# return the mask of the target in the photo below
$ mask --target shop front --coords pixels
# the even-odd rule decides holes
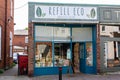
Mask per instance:
[[[35,59],[34,74],[36,75],[41,73],[41,75],[50,74],[58,74],[58,68],[59,66],[63,66],[63,73],[67,73],[69,69],[70,74],[71,73],[75,71],[80,70],[77,72],[90,73],[95,73],[95,68],[94,63],[95,63],[93,59],[95,59],[93,55],[95,55],[95,37],[94,32],[95,34],[94,28],[95,30],[95,25],[89,25],[86,27],[81,27],[80,24],[79,25],[80,27],[73,27],[76,26],[78,25],[73,25],[74,26],[72,27],[67,27],[72,25],[72,24],[67,24],[63,26],[65,27],[60,27],[57,23],[56,26],[54,24],[50,24],[55,26],[49,26],[49,24],[46,24],[46,26],[42,26],[38,25],[34,26],[35,28]],[[77,62],[79,63],[74,63]],[[62,26],[62,24],[60,25]],[[94,48],[93,46],[94,44]],[[77,45],[79,46],[76,46]]]
[[[33,76],[42,75],[49,75],[58,74],[59,72],[58,68],[62,65],[62,72],[63,74],[80,72],[88,74],[95,74],[97,73],[96,60],[96,49],[97,21],[97,7],[93,6],[88,6],[86,7],[77,5],[59,4],[48,4],[50,5],[43,3],[29,3],[29,43],[31,43],[29,47],[28,73],[35,75]]]
[[[100,7],[100,16],[101,14],[100,21],[100,51],[101,53],[100,55],[101,59],[100,57],[101,62],[100,60],[101,63],[100,68],[101,66],[100,71],[103,72],[108,72],[119,71],[120,69],[120,18],[119,13],[120,15],[119,8],[120,6],[116,6],[112,7],[110,6],[108,7]]]

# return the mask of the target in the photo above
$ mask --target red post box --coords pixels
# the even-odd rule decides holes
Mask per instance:
[[[28,55],[18,55],[18,75],[27,75],[28,71]]]

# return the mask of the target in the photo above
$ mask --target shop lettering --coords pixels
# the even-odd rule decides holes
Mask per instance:
[[[71,15],[78,16],[83,16],[84,14],[84,8],[79,8],[73,7],[75,8],[63,7],[49,7],[49,15],[52,15],[50,16],[55,15],[53,16],[57,15],[56,16],[62,15],[60,16],[64,15],[63,16],[69,15],[67,16]],[[71,11],[72,10],[74,11]],[[72,12],[72,13],[71,14],[71,12]]]
[[[46,19],[44,18],[49,19],[49,18],[52,19],[97,19],[97,8],[95,7],[90,7],[76,6],[49,6],[45,5],[47,6],[42,6],[36,5],[35,8],[35,18],[41,18]]]
[[[117,18],[118,20],[120,12],[120,11],[115,11]]]

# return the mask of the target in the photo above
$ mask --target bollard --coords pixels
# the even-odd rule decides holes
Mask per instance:
[[[62,67],[59,67],[59,80],[62,80]]]

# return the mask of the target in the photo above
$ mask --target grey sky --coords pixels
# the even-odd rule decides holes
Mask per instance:
[[[15,9],[14,14],[14,22],[16,23],[15,27],[15,31],[17,29],[25,29],[23,28],[28,27],[28,4],[26,3],[31,2],[43,2],[58,3],[72,3],[77,4],[75,3],[80,4],[107,4],[116,5],[120,5],[120,0],[14,0],[15,2],[14,9],[15,7],[14,11]]]

